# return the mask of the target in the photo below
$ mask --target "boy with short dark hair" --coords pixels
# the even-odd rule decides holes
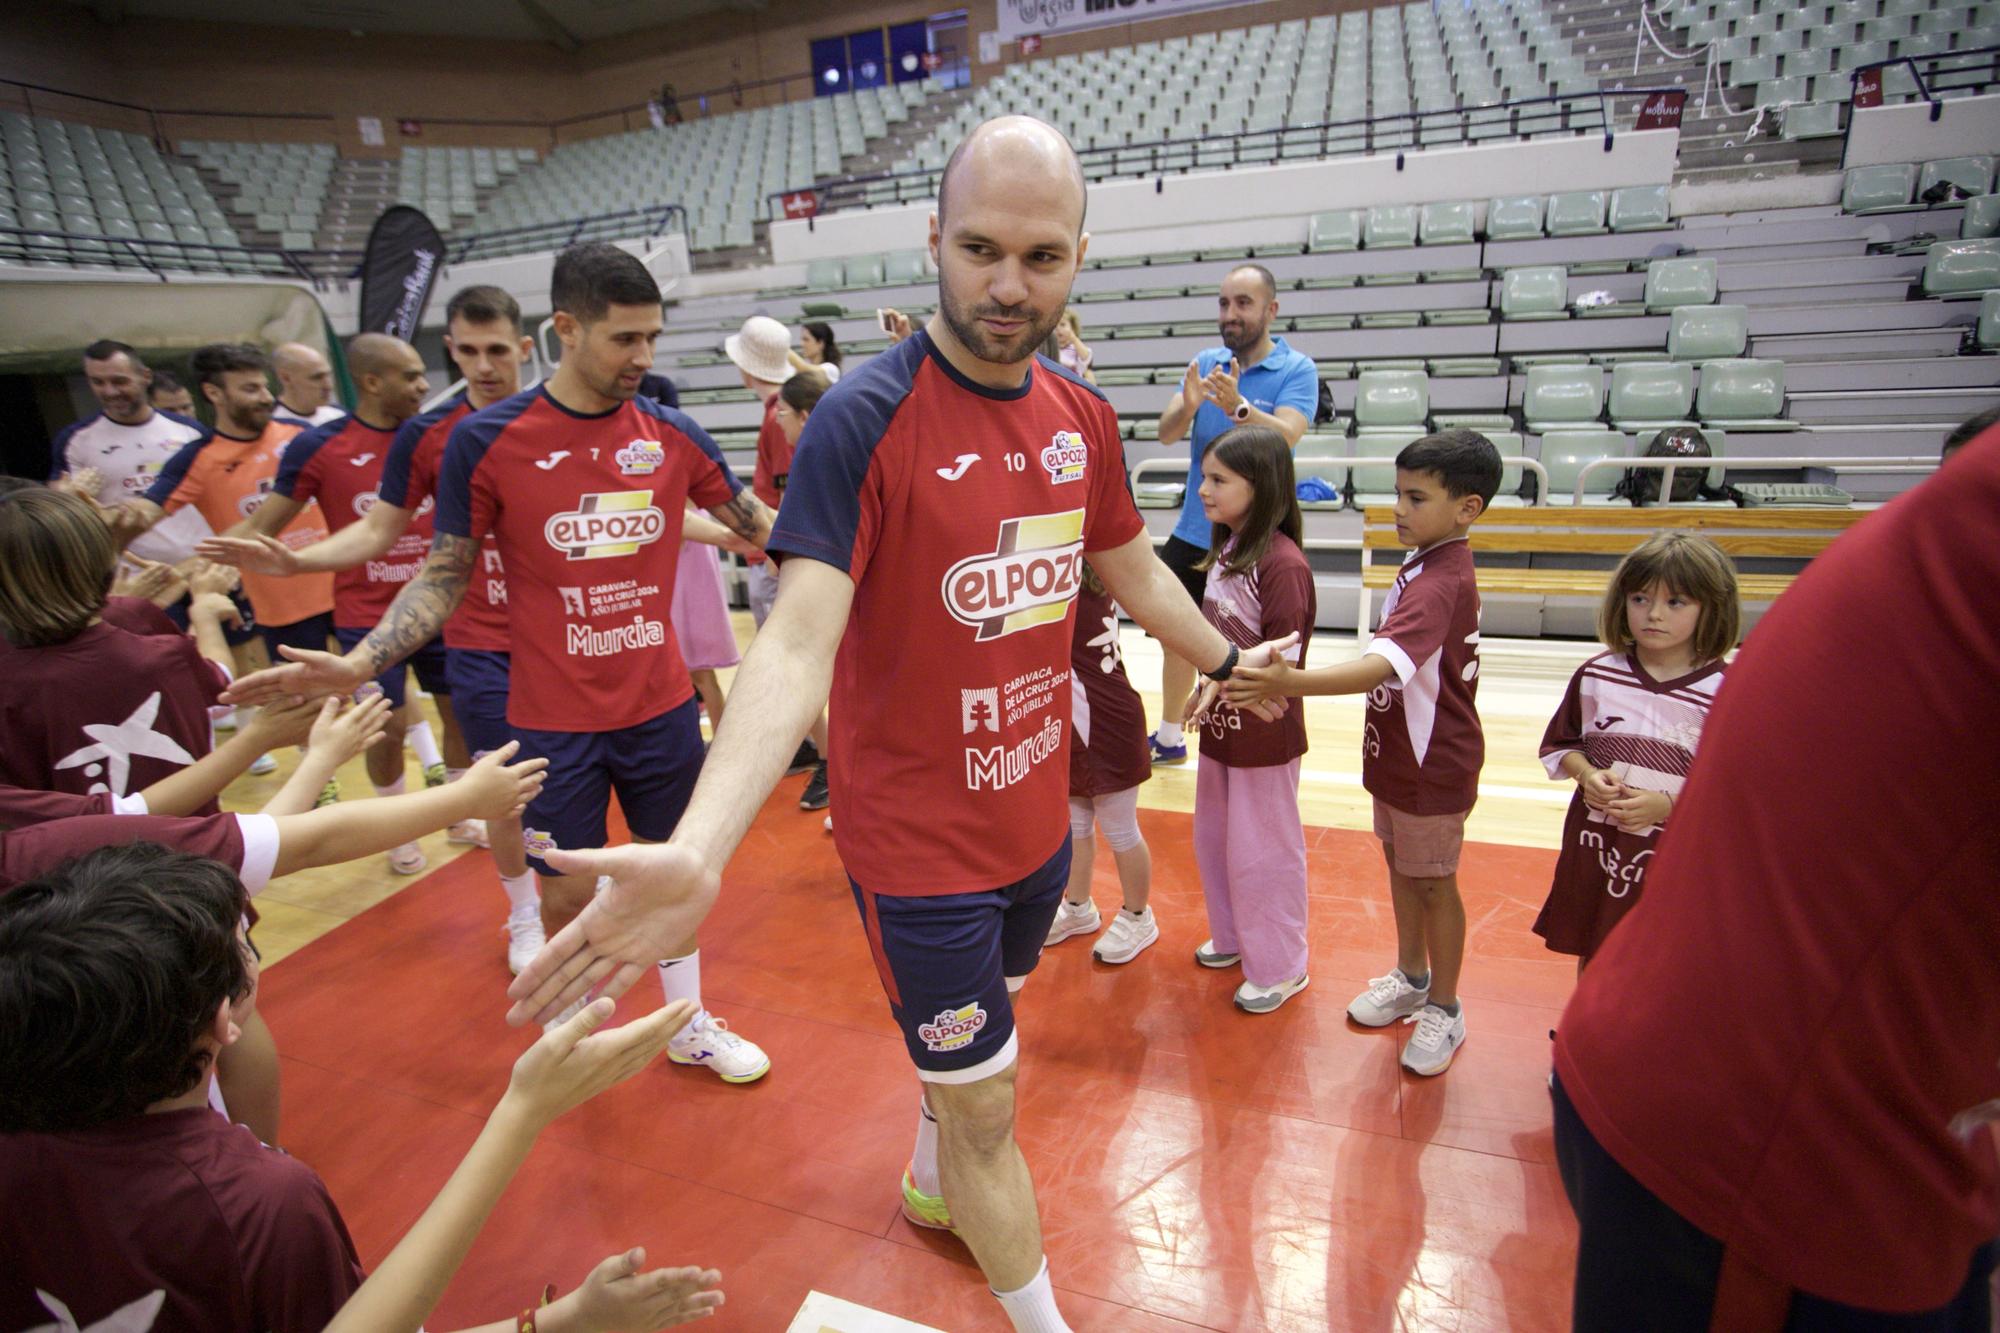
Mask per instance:
[[[1496,446],[1475,431],[1450,430],[1426,436],[1403,449],[1396,459],[1396,527],[1399,538],[1412,547],[1384,604],[1379,628],[1360,659],[1303,671],[1282,662],[1263,668],[1239,667],[1227,683],[1203,695],[1204,706],[1216,693],[1239,706],[1282,695],[1367,693],[1370,703],[1363,744],[1363,783],[1374,799],[1374,826],[1388,864],[1398,943],[1398,965],[1350,1004],[1349,1017],[1366,1026],[1383,1027],[1400,1019],[1417,1025],[1400,1058],[1405,1069],[1426,1076],[1444,1072],[1467,1032],[1457,990],[1467,929],[1456,877],[1465,820],[1476,799],[1485,746],[1476,707],[1480,603],[1467,535],[1499,489],[1503,467]]]

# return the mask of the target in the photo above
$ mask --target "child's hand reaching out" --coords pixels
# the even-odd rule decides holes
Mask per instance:
[[[317,719],[312,723],[308,744],[310,750],[327,758],[334,769],[367,749],[382,736],[392,709],[386,696],[378,693],[342,711],[342,697],[333,695],[305,706],[317,708]]]
[[[476,805],[469,817],[500,820],[519,815],[542,787],[548,762],[544,757],[509,765],[508,761],[520,749],[518,741],[510,743],[480,758],[459,781]]]
[[[702,1318],[724,1303],[723,1293],[716,1289],[722,1279],[719,1271],[689,1267],[643,1271],[647,1253],[641,1247],[602,1261],[568,1299],[573,1300],[579,1330],[656,1330]]]
[[[337,706],[339,700],[331,698],[325,700],[313,699],[293,704],[269,705],[253,713],[243,731],[255,738],[257,751],[261,753],[289,746],[306,744],[318,729],[318,723],[328,706]]]

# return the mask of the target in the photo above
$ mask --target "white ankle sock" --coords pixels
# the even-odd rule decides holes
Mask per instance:
[[[443,758],[429,721],[425,720],[416,723],[406,730],[406,740],[418,759],[420,767],[426,770],[443,763]]]
[[[540,899],[536,873],[529,869],[518,876],[500,876],[500,883],[508,898],[511,909],[518,910],[526,906],[539,903]]]
[[[995,1294],[1017,1333],[1070,1333],[1070,1327],[1064,1320],[1055,1303],[1047,1261],[1044,1256],[1038,1275],[1029,1283],[1016,1291]]]
[[[699,949],[680,958],[659,960],[657,969],[666,1003],[681,999],[691,1000],[700,1010],[701,1004],[700,970]]]
[[[405,793],[406,780],[405,776],[398,776],[391,784],[374,784],[375,794],[379,797],[399,796]]]
[[[1157,729],[1156,735],[1159,743],[1163,746],[1169,747],[1180,745],[1184,742],[1184,732],[1181,724],[1162,721]]]
[[[918,1191],[934,1197],[942,1195],[942,1191],[938,1168],[938,1123],[928,1110],[927,1102],[920,1098],[920,1113],[915,1144],[910,1165],[912,1183]]]

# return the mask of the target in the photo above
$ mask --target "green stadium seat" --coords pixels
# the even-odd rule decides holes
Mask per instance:
[[[1915,196],[1918,168],[1913,164],[1891,164],[1855,168],[1847,172],[1842,193],[1842,210],[1851,213],[1909,206]]]
[[[1466,202],[1425,203],[1421,208],[1419,234],[1420,242],[1425,245],[1470,243],[1474,241],[1476,216],[1473,204]]]
[[[852,257],[846,261],[844,271],[845,285],[849,287],[872,287],[884,285],[886,272],[886,256],[878,255]]]
[[[1362,214],[1360,210],[1347,209],[1316,213],[1310,218],[1309,227],[1308,250],[1313,253],[1347,251],[1359,249],[1362,237]]]
[[[1654,429],[1687,421],[1695,394],[1694,369],[1690,363],[1640,361],[1619,363],[1613,367],[1609,393],[1609,417],[1620,430],[1635,431]]]
[[[1791,429],[1796,423],[1780,422],[1784,397],[1784,362],[1773,359],[1728,359],[1703,363],[1695,410],[1703,423],[1731,429]]]
[[[845,316],[847,310],[840,302],[828,300],[808,300],[801,303],[801,314],[809,319],[837,319]],[[915,317],[915,311],[906,312]]]
[[[1599,459],[1631,457],[1631,440],[1619,431],[1581,429],[1552,431],[1541,435],[1539,457],[1549,476],[1549,500],[1554,503],[1569,503],[1579,476],[1585,464]],[[1622,474],[1619,470],[1606,468],[1590,473],[1585,497],[1608,497]]]
[[[1946,296],[1975,294],[2000,287],[2000,238],[1975,239],[1937,242],[1928,248],[1923,277],[1923,290],[1926,295]]]
[[[1976,336],[1977,345],[1984,350],[2000,350],[2000,289],[1986,293],[1982,298]]]
[[[1995,157],[1989,155],[1944,158],[1924,163],[1916,187],[1916,193],[1919,198],[1936,184],[1946,182],[1960,186],[1972,195],[1982,195],[1992,192],[1995,166]]]
[[[1645,288],[1645,305],[1649,312],[1666,311],[1680,306],[1713,304],[1717,298],[1717,262],[1711,257],[1654,260],[1648,264]]]
[[[1986,194],[1966,201],[1961,222],[1961,239],[1977,239],[1995,236],[2000,230],[2000,194]]]
[[[1552,194],[1547,202],[1546,233],[1551,236],[1570,236],[1598,234],[1606,230],[1607,198],[1605,190],[1592,190]]]
[[[1503,319],[1554,319],[1566,317],[1568,272],[1560,265],[1507,269],[1502,276],[1500,307]]]
[[[1667,185],[1622,188],[1613,192],[1610,199],[1608,217],[1610,229],[1616,233],[1663,229],[1671,227]]]
[[[1529,430],[1536,433],[1567,428],[1588,428],[1598,423],[1604,404],[1605,388],[1603,368],[1593,365],[1540,365],[1529,368],[1523,395],[1523,414]]]
[[[1783,135],[1788,140],[1799,140],[1836,136],[1841,133],[1839,102],[1817,101],[1794,104],[1786,108],[1783,115]]]
[[[844,284],[844,270],[840,260],[809,260],[804,286],[814,291],[828,291],[840,289]]]
[[[927,276],[926,253],[920,250],[896,252],[888,255],[885,262],[885,276],[890,283],[916,283],[924,281]]]
[[[1364,434],[1388,431],[1422,430],[1429,411],[1428,377],[1423,370],[1372,370],[1364,370],[1358,377],[1355,416],[1357,431]]]
[[[1416,206],[1411,205],[1382,205],[1368,209],[1364,231],[1364,246],[1370,249],[1401,248],[1413,246],[1417,243],[1418,218]]]
[[[1677,306],[1671,313],[1667,344],[1668,358],[1678,361],[1697,361],[1720,358],[1741,357],[1747,345],[1747,307],[1736,305]]]
[[[1491,199],[1487,207],[1486,236],[1489,241],[1541,238],[1543,231],[1543,199],[1539,196],[1508,196]]]
[[[1377,464],[1357,464],[1351,468],[1352,502],[1357,506],[1392,503],[1396,494],[1394,463]],[[1420,428],[1371,432],[1357,435],[1354,440],[1355,457],[1375,456],[1392,458],[1408,445],[1423,437],[1426,432]]]

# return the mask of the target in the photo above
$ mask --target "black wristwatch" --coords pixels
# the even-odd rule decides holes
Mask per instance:
[[[1223,663],[1215,670],[1202,672],[1207,678],[1218,682],[1227,681],[1231,676],[1239,660],[1240,654],[1238,647],[1231,643]]]

